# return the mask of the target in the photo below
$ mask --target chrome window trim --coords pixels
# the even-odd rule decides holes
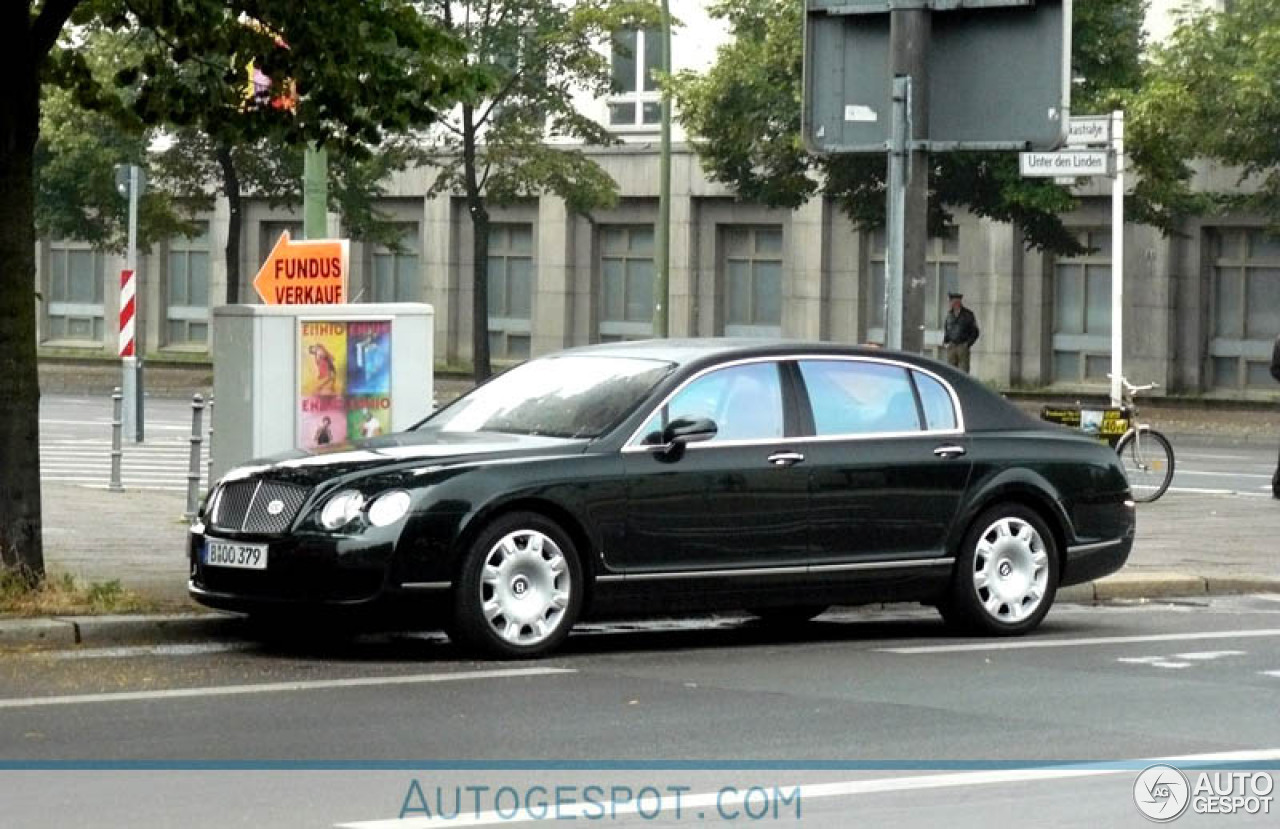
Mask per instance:
[[[401,589],[412,590],[444,590],[452,588],[452,582],[405,582],[400,585]]]
[[[764,362],[795,362],[815,360],[874,363],[880,365],[888,365],[919,372],[938,382],[949,395],[957,425],[949,429],[927,429],[899,432],[850,433],[846,434],[802,436],[687,444],[686,450],[767,445],[784,445],[803,442],[827,442],[928,436],[937,437],[960,435],[965,433],[964,413],[954,387],[945,379],[932,370],[897,359],[864,355],[796,354],[772,355],[737,359],[705,368],[688,378],[664,397],[661,402],[649,410],[638,426],[628,438],[621,451],[627,454],[652,452],[659,447],[638,442],[647,423],[688,386],[705,375],[727,368]]]

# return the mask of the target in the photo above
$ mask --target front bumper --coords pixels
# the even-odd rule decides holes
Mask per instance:
[[[203,559],[206,537],[204,525],[195,524],[188,534],[189,592],[194,600],[209,607],[245,612],[296,605],[337,606],[351,607],[376,605],[388,595],[395,545],[394,539],[375,534],[367,536],[333,536],[297,533],[286,536],[216,535],[219,539],[267,545],[267,567],[261,571],[206,565]]]

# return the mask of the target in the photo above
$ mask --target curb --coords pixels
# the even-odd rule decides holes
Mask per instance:
[[[198,614],[71,616],[0,620],[0,647],[67,648],[81,646],[140,645],[198,641],[214,638],[235,636],[242,628],[242,617],[230,614],[208,613]]]
[[[1058,590],[1057,601],[1088,604],[1117,600],[1134,601],[1181,597],[1197,597],[1235,595],[1251,593],[1280,593],[1280,578],[1251,576],[1203,576],[1172,572],[1121,572],[1097,581],[1076,585]]]
[[[0,619],[0,649],[23,648],[61,648],[164,644],[239,637],[244,631],[244,617],[225,613],[189,614],[78,616],[40,618]],[[1122,572],[1097,581],[1059,589],[1056,596],[1058,603],[1093,604],[1116,600],[1139,601],[1170,598],[1218,596],[1254,593],[1280,593],[1280,578],[1249,576],[1202,576],[1171,572]]]

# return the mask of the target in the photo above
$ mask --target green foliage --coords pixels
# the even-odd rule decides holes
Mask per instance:
[[[469,191],[469,181],[492,203],[499,204],[547,193],[565,198],[571,209],[583,212],[615,203],[617,187],[601,168],[579,150],[565,147],[565,142],[604,146],[616,142],[608,131],[581,113],[575,103],[578,95],[604,96],[610,93],[610,64],[597,45],[621,27],[652,25],[657,19],[656,5],[635,0],[578,0],[562,3],[528,3],[521,0],[469,0],[438,8],[436,22],[465,44],[468,62],[486,82],[469,88],[460,107],[436,130],[438,155],[433,157],[441,170],[432,193]],[[474,160],[468,160],[466,146],[474,147]]]
[[[723,0],[711,9],[729,23],[735,39],[720,48],[717,61],[705,75],[685,71],[669,83],[679,105],[678,113],[711,179],[728,184],[744,199],[791,209],[820,193],[833,199],[858,228],[878,227],[884,222],[886,160],[878,155],[815,157],[805,151],[800,133],[803,47],[803,1],[797,0]],[[946,153],[933,156],[929,217],[930,233],[938,234],[950,221],[949,208],[965,207],[982,216],[1018,225],[1030,246],[1066,253],[1080,252],[1075,238],[1065,230],[1058,216],[1076,205],[1069,191],[1045,179],[1022,179],[1014,153]],[[1076,113],[1103,112],[1124,102],[1141,81],[1142,22],[1147,0],[1095,0],[1075,4],[1073,73],[1082,79],[1073,92]],[[1134,216],[1169,230],[1180,214],[1194,206],[1185,186],[1186,170],[1140,130],[1130,147],[1144,179],[1129,207]]]
[[[1146,89],[1133,102],[1136,127],[1150,137],[1143,143],[1161,148],[1166,156],[1177,158],[1205,157],[1240,169],[1243,177],[1256,177],[1257,189],[1234,195],[1210,194],[1205,198],[1224,208],[1260,210],[1280,229],[1280,93],[1277,87],[1277,68],[1280,64],[1280,7],[1272,0],[1235,0],[1224,13],[1208,9],[1183,13],[1170,39],[1153,52]]]

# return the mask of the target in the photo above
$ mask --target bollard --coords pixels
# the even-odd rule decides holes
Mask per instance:
[[[112,394],[113,408],[111,462],[110,479],[108,487],[109,491],[118,492],[124,491],[121,480],[122,460],[123,406],[123,394],[120,387],[115,387]]]
[[[213,477],[213,447],[214,425],[214,407],[215,399],[213,395],[210,395],[207,405],[208,413],[208,425],[205,450],[208,456],[206,475],[206,491],[211,490],[214,482]]]
[[[202,418],[204,403],[202,396],[198,393],[193,395],[192,402],[192,426],[190,439],[190,458],[188,475],[187,500],[185,519],[189,521],[194,519],[198,508],[198,499],[201,476],[201,461],[200,456],[202,440]]]

